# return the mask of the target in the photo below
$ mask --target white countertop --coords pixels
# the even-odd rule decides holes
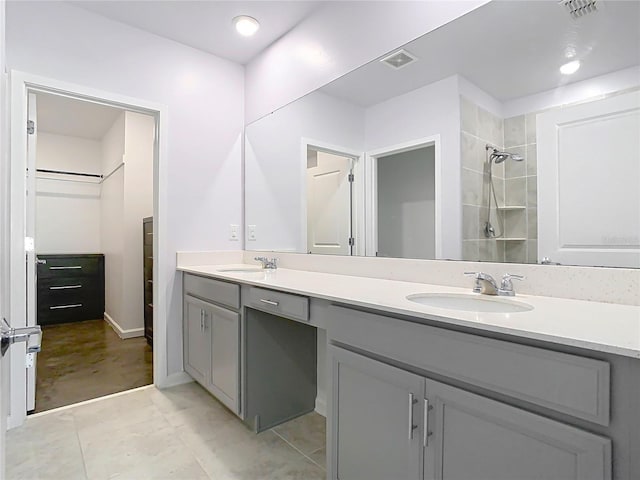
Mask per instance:
[[[419,293],[471,293],[471,281],[468,289],[428,284],[285,269],[280,268],[272,272],[221,272],[220,269],[233,267],[232,265],[177,266],[182,271],[225,280],[268,288],[322,299],[440,322],[521,337],[616,354],[640,359],[640,307],[578,300],[525,295],[518,295],[513,299],[534,306],[533,310],[514,313],[471,312],[424,306],[406,299],[407,295]]]

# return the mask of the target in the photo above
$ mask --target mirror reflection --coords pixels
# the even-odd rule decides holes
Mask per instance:
[[[365,256],[607,266],[640,266],[640,53],[640,2],[608,1],[586,15],[574,15],[558,2],[522,1],[489,3],[247,126],[245,149],[245,213],[248,231],[245,249]]]

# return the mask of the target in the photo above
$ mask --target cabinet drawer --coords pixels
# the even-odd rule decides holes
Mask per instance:
[[[603,425],[609,425],[610,377],[610,367],[607,362],[473,335],[337,306],[330,307],[328,319],[328,334],[331,341],[354,346],[421,369],[458,380],[596,423]]]
[[[101,275],[102,269],[102,256],[48,256],[38,255],[38,260],[46,262],[37,264],[37,272],[38,278],[44,278],[91,275]]]
[[[254,287],[249,288],[247,304],[253,308],[304,322],[309,322],[309,299],[306,297],[280,292]]]
[[[235,284],[189,274],[185,274],[184,279],[184,293],[191,295],[195,297],[233,308],[238,309],[240,305],[240,286]]]

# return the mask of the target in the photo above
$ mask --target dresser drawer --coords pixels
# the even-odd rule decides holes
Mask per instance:
[[[64,277],[71,276],[81,276],[102,275],[103,256],[54,256],[38,255],[39,262],[44,262],[37,265],[37,272],[38,278]]]
[[[496,392],[603,425],[609,425],[610,383],[610,366],[607,362],[450,330],[333,305],[328,316],[328,334],[330,341],[353,346],[418,368]]]
[[[250,287],[246,304],[253,308],[307,323],[309,320],[309,298],[292,294],[254,287]]]
[[[76,303],[101,302],[103,298],[102,287],[91,283],[85,285],[80,281],[76,281],[69,285],[65,285],[65,288],[60,288],[56,289],[57,286],[47,287],[39,286],[37,292],[37,302],[39,307],[46,307],[63,304]]]
[[[200,299],[208,301],[236,309],[240,308],[240,289],[239,285],[231,283],[198,276],[190,274],[184,274],[184,293],[191,295]]]

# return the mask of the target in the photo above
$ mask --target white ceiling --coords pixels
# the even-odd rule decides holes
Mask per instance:
[[[456,74],[460,74],[497,99],[503,102],[555,88],[569,82],[575,82],[640,64],[640,2],[606,0],[599,3],[601,10],[574,21],[557,1],[529,1],[493,1],[444,26],[409,43],[404,48],[420,60],[399,70],[394,70],[376,60],[322,88],[326,93],[366,107]],[[567,61],[565,51],[569,45],[573,45],[583,65],[577,73],[569,77],[559,74],[559,66]]]
[[[36,99],[37,119],[38,131],[95,140],[101,140],[113,124],[118,116],[124,111],[121,109],[69,98],[63,96],[43,93],[36,93]]]
[[[320,1],[178,1],[174,0],[160,1],[83,1],[70,1],[70,3],[100,15],[230,60],[241,64],[245,64],[276,40],[290,30],[320,5]],[[243,37],[237,34],[231,20],[237,15],[249,15],[260,21],[260,30],[252,37]]]

